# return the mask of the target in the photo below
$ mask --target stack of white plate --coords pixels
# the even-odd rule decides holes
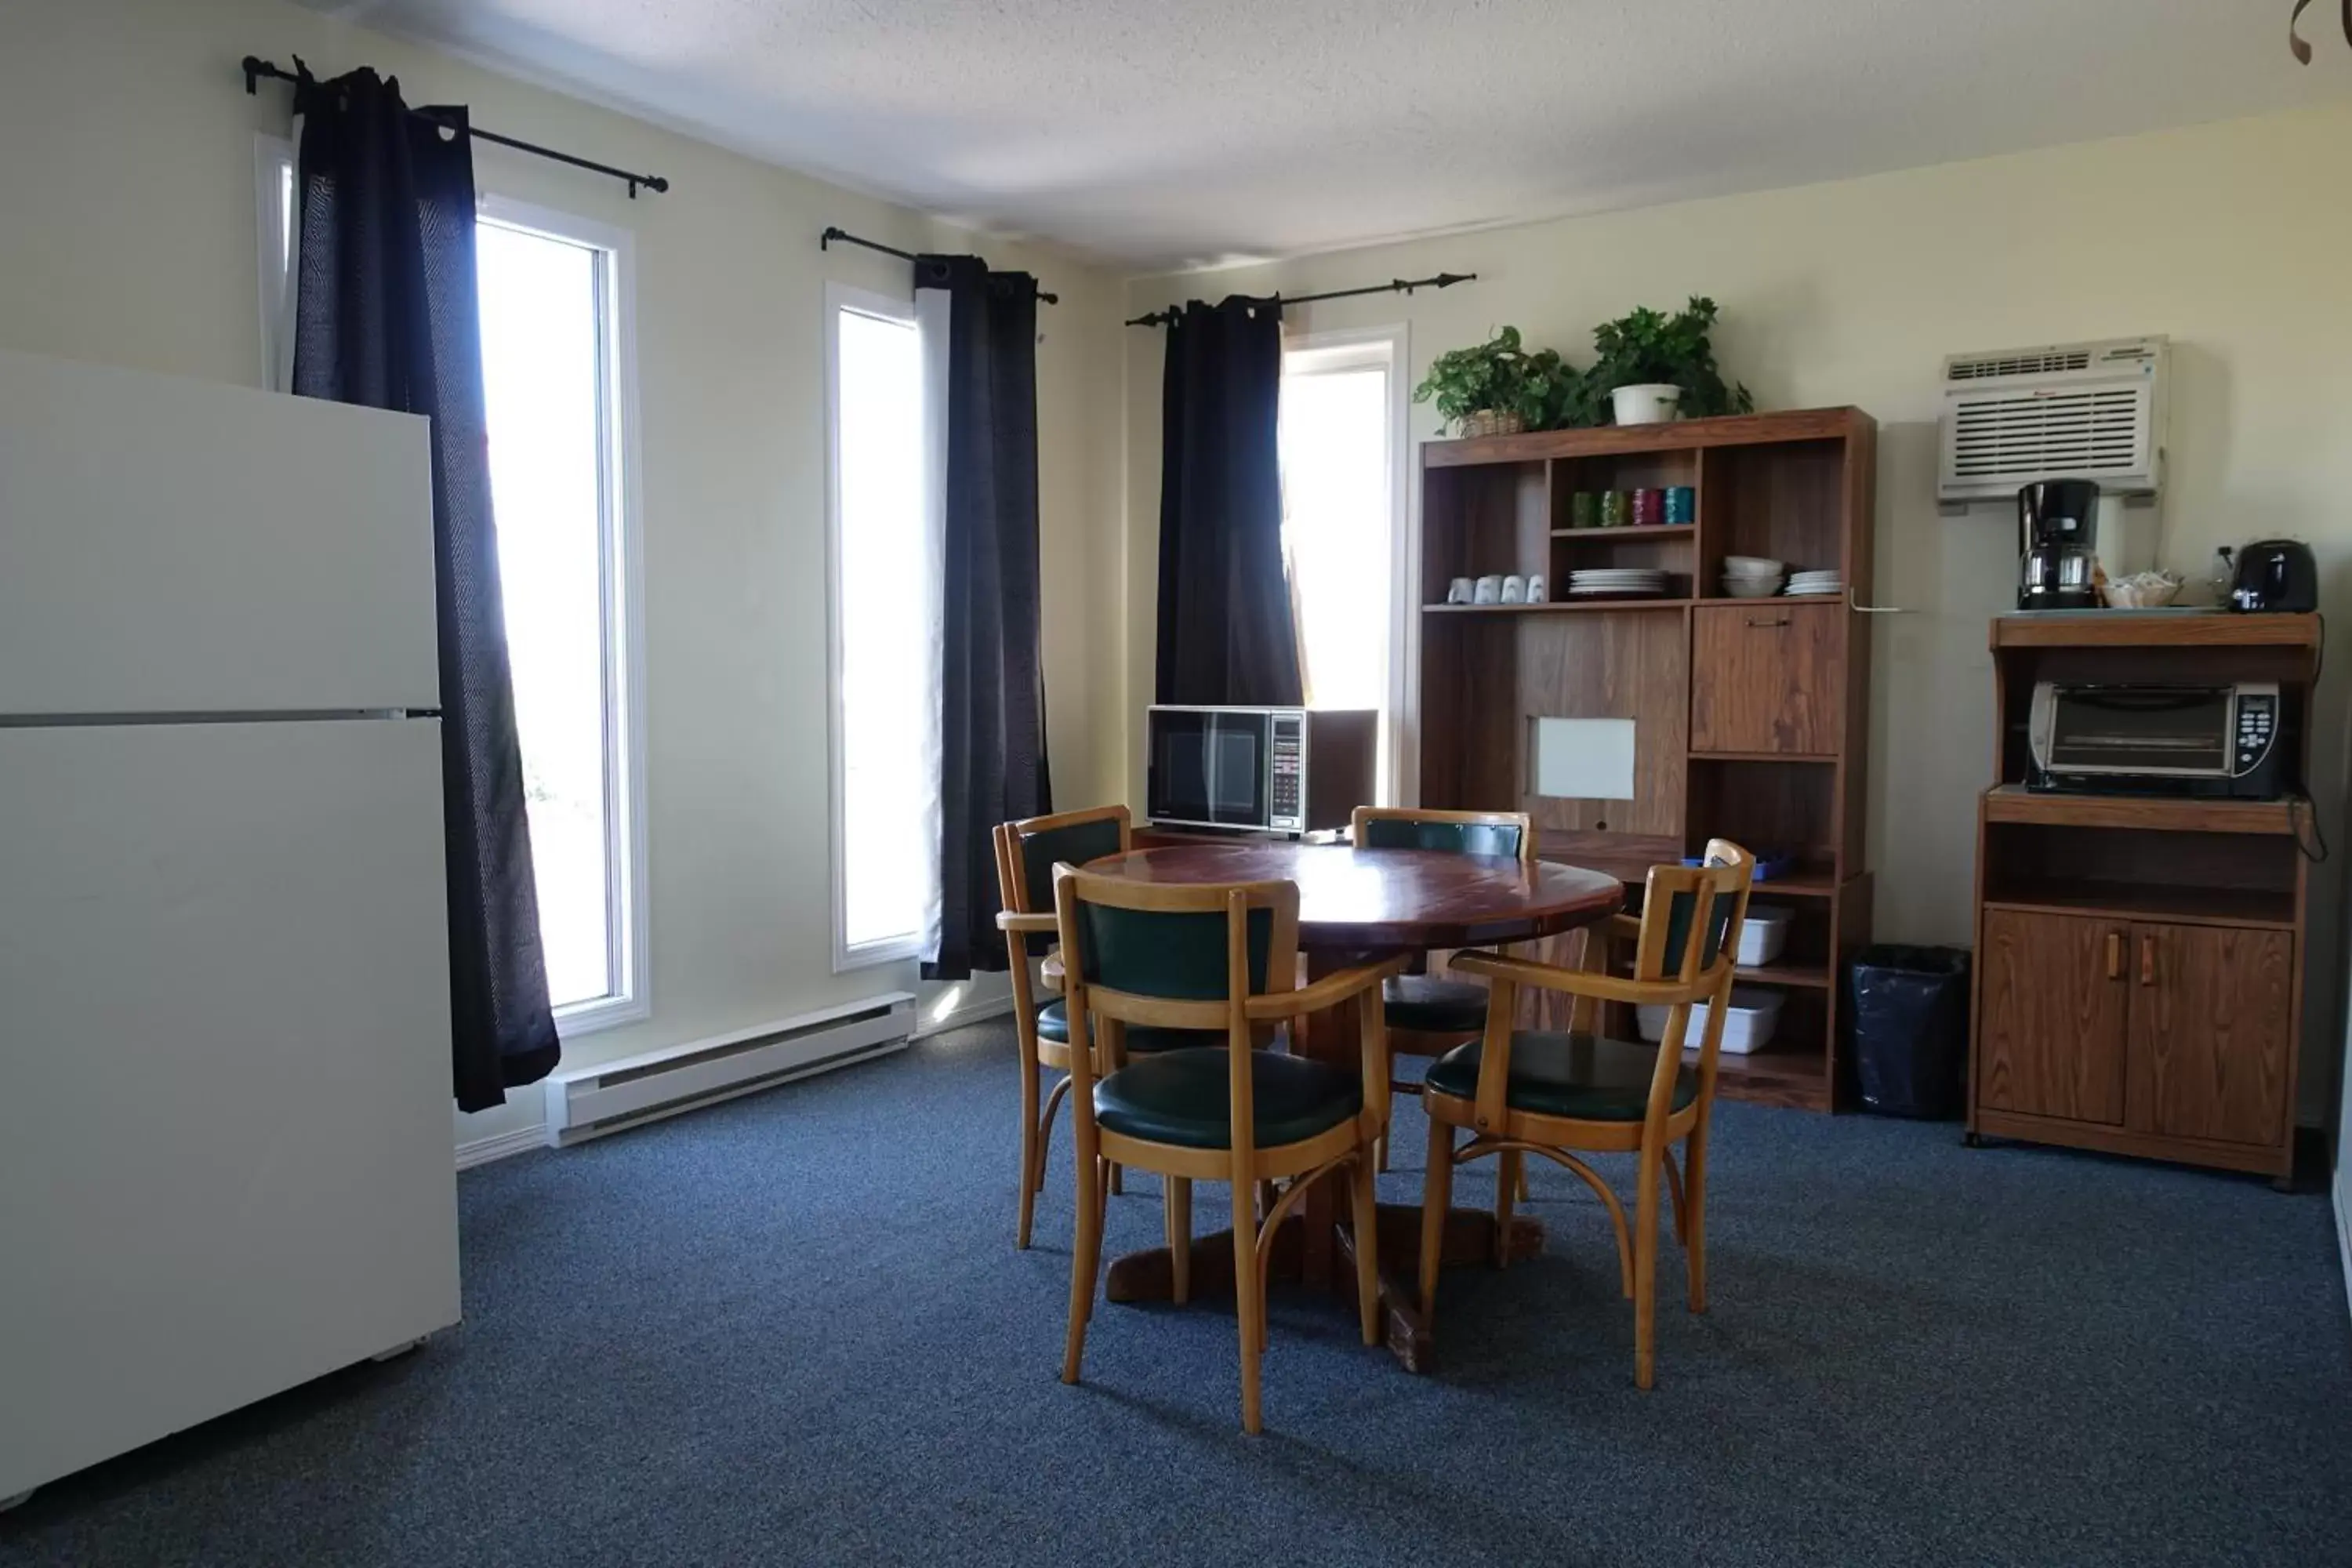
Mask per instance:
[[[1571,599],[1585,598],[1663,595],[1666,587],[1665,574],[1662,570],[1623,568],[1620,569],[1591,569],[1572,571],[1569,576],[1568,594]]]
[[[1779,593],[1784,581],[1785,563],[1778,560],[1740,555],[1728,555],[1724,558],[1722,583],[1725,592],[1731,596],[1748,598],[1770,596]]]
[[[1790,596],[1839,595],[1843,593],[1843,585],[1841,574],[1837,569],[1799,571],[1790,577],[1786,592]]]

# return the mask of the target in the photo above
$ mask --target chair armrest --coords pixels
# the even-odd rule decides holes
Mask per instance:
[[[996,917],[996,929],[1003,932],[1018,932],[1029,934],[1054,934],[1057,929],[1057,916],[1053,913],[1024,913],[1013,911],[1000,911]]]
[[[1638,941],[1643,931],[1643,922],[1639,917],[1622,913],[1610,916],[1598,929],[1609,937]]]
[[[1358,966],[1318,979],[1301,988],[1253,997],[1246,1002],[1246,1016],[1255,1020],[1286,1018],[1326,1010],[1363,992],[1377,987],[1390,976],[1402,973],[1412,955],[1401,954],[1378,963]]]
[[[1448,967],[1476,974],[1601,1000],[1639,1005],[1669,1005],[1709,1001],[1730,969],[1722,958],[1687,984],[1677,981],[1645,982],[1511,958],[1486,952],[1467,952],[1454,954]]]

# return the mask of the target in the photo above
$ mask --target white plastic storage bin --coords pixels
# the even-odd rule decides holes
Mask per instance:
[[[1751,905],[1743,922],[1737,960],[1739,965],[1752,967],[1769,964],[1777,959],[1785,947],[1793,913],[1790,908]]]
[[[1773,1036],[1784,997],[1780,992],[1760,987],[1736,986],[1733,990],[1719,1049],[1726,1053],[1746,1055],[1760,1049]],[[1640,1032],[1645,1040],[1661,1041],[1664,1033],[1669,1008],[1644,1005],[1637,1009]],[[1694,1048],[1702,1041],[1710,1005],[1700,1003],[1692,1006],[1685,1037],[1685,1048]]]

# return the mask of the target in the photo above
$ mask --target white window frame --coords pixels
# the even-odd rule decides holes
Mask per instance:
[[[614,988],[605,995],[557,1006],[553,1013],[560,1035],[569,1040],[651,1017],[650,888],[646,814],[647,793],[643,568],[635,318],[634,236],[626,229],[485,191],[477,196],[480,219],[586,247],[601,253],[602,321],[608,337],[600,357],[606,372],[600,417],[607,470],[599,490],[605,506],[599,522],[604,670],[607,972]],[[256,141],[262,385],[290,392],[290,268],[284,263],[286,174],[295,166],[292,142],[264,134]]]
[[[1419,515],[1410,482],[1412,448],[1408,436],[1409,329],[1404,323],[1287,335],[1283,342],[1285,376],[1292,374],[1294,358],[1309,362],[1298,368],[1304,374],[1382,365],[1389,372],[1391,595],[1388,655],[1387,765],[1377,785],[1381,805],[1418,803],[1420,616],[1411,591],[1419,553]]]
[[[843,672],[843,582],[840,389],[840,318],[845,310],[919,327],[913,297],[884,294],[837,281],[826,281],[824,291],[824,397],[827,490],[826,564],[832,969],[838,973],[921,957],[926,940],[925,931],[854,944],[847,941],[845,715]]]
[[[600,572],[603,597],[606,826],[605,864],[607,909],[607,964],[614,987],[608,994],[555,1008],[559,1034],[569,1039],[651,1017],[649,877],[645,804],[646,799],[646,702],[642,529],[631,523],[643,516],[639,474],[634,235],[628,229],[487,191],[477,196],[478,217],[487,222],[579,245],[601,252],[602,321],[608,337],[602,358],[607,372],[600,416],[605,437],[604,515],[600,519]]]

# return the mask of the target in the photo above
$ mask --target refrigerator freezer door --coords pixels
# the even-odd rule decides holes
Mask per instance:
[[[420,417],[0,351],[0,716],[438,708],[427,421]]]
[[[453,1324],[458,1307],[437,721],[0,729],[0,1497],[15,1493]]]

